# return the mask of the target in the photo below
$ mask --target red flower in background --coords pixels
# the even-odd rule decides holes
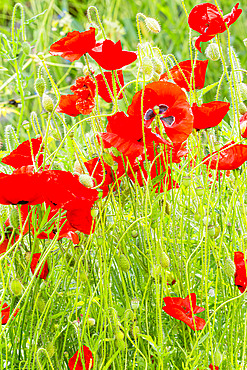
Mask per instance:
[[[104,101],[108,102],[112,102],[112,98],[111,97],[104,79],[102,74],[99,74],[95,76],[97,82],[98,88],[98,93]],[[115,76],[114,77],[116,85],[116,90],[117,94],[119,93],[120,89],[124,86],[124,82],[122,70],[118,70],[117,73],[119,81],[119,83]],[[113,88],[112,73],[110,72],[104,72],[105,79],[106,79],[113,97],[114,95]],[[123,95],[121,93],[118,99],[122,99]]]
[[[14,150],[8,155],[2,159],[2,163],[9,165],[15,168],[15,169],[19,168],[23,166],[33,165],[36,160],[36,157],[39,152],[38,162],[38,166],[41,166],[43,162],[43,155],[39,153],[42,141],[42,137],[40,137],[35,139],[31,139],[31,147],[30,145],[30,141],[28,140],[22,143]],[[32,151],[31,149],[32,146]]]
[[[247,159],[247,145],[240,144],[236,144],[233,140],[232,142],[228,143],[221,148],[220,151],[217,151],[210,154],[203,159],[204,164],[208,167],[212,169],[223,170],[233,170],[241,166]]]
[[[245,138],[247,137],[247,113],[246,113],[240,117],[240,126],[241,136]]]
[[[165,131],[167,135],[173,143],[180,143],[185,141],[193,130],[193,115],[185,94],[179,86],[169,82],[158,81],[148,84],[145,88],[143,102],[143,110],[146,126],[149,126],[155,117],[159,116]],[[128,114],[136,120],[138,116],[141,120],[142,114],[141,110],[142,102],[142,90],[134,95],[131,105],[128,108]]]
[[[219,101],[214,101],[212,102],[203,104],[199,107],[196,103],[193,103],[192,107],[192,111],[194,116],[194,122],[193,127],[196,129],[204,129],[217,126],[222,120],[230,109],[230,103],[223,102]]]
[[[237,286],[241,293],[243,293],[245,290],[247,286],[246,266],[246,262],[247,263],[244,258],[244,253],[237,251],[238,252],[234,252],[234,262],[236,267],[235,278],[235,285]]]
[[[214,367],[211,363],[209,366],[209,369],[212,370],[219,370],[219,367],[215,365]]]
[[[97,43],[93,49],[89,51],[89,55],[103,68],[106,70],[116,70],[121,68],[134,62],[137,58],[137,53],[130,51],[122,50],[122,46],[120,41],[115,43],[108,39],[107,39],[100,43]]]
[[[96,91],[96,86],[94,80],[88,75],[85,77],[79,77],[76,81],[75,85],[71,85],[70,89],[75,95],[62,95],[60,98],[59,105],[57,109],[57,112],[63,113],[67,114],[71,116],[76,116],[79,114],[87,115],[90,114],[95,106],[95,102],[94,99]]]
[[[1,309],[1,321],[2,325],[4,325],[8,322],[10,315],[10,306],[9,306],[5,303],[4,303]],[[14,318],[17,315],[20,310],[18,309],[16,309],[14,313]],[[1,302],[0,300],[0,304],[1,306]]]
[[[95,38],[95,28],[91,28],[87,31],[82,32],[76,31],[70,32],[64,37],[50,46],[50,55],[57,55],[62,57],[72,62],[79,59],[83,55],[88,52],[94,47],[96,43]]]
[[[160,78],[161,81],[165,81],[169,79],[170,75],[175,83],[182,88],[189,92],[190,90],[198,89],[203,89],[205,82],[206,71],[208,64],[208,60],[204,61],[197,60],[195,61],[187,60],[180,63],[169,70],[169,73],[167,72],[161,75]]]
[[[194,314],[202,312],[206,309],[200,307],[196,305],[196,294],[192,292],[189,299],[189,294],[185,299],[177,297],[166,297],[163,299],[166,305],[162,308],[166,313],[175,318],[182,321],[190,327],[194,331],[203,329],[205,325],[205,320],[194,315],[194,319],[193,321],[192,312]],[[191,301],[192,305],[190,303],[190,299],[191,297]]]
[[[93,367],[94,362],[91,350],[86,346],[83,346],[83,348],[81,350],[82,355],[78,350],[69,360],[68,365],[70,370],[91,370]]]
[[[201,53],[201,48],[200,43],[208,41],[215,37],[217,34],[222,33],[227,30],[227,28],[237,20],[241,14],[243,10],[238,9],[239,3],[236,4],[230,13],[225,16],[223,16],[215,5],[208,3],[204,3],[195,6],[192,10],[189,15],[188,20],[189,27],[201,34],[196,41],[195,46]]]
[[[42,266],[41,266],[35,276],[45,280],[49,272],[48,265],[47,261],[45,261]],[[41,255],[41,253],[34,253],[32,257],[32,262],[31,260],[30,268],[33,274],[34,274],[37,265],[38,265]]]

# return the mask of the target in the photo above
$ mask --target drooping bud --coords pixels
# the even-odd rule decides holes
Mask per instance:
[[[161,29],[159,22],[156,19],[148,17],[146,17],[145,20],[145,24],[149,31],[156,33],[158,33],[162,30]]]
[[[43,94],[42,102],[44,109],[48,112],[52,112],[54,107],[53,101],[51,97],[46,94]]]
[[[16,296],[18,296],[22,294],[23,287],[22,286],[22,285],[20,281],[16,279],[15,279],[10,282],[10,289],[12,293]]]
[[[122,253],[119,257],[119,267],[120,267],[122,271],[127,272],[129,271],[130,267],[130,263],[127,257],[123,254]]]
[[[152,61],[149,57],[144,57],[141,62],[141,67],[142,71],[145,75],[150,76],[153,74],[154,69]]]
[[[167,254],[163,251],[160,254],[160,264],[164,269],[168,269],[170,265],[170,260]]]
[[[74,164],[73,170],[78,173],[81,174],[83,173],[83,170],[79,161],[77,159]]]
[[[217,43],[212,43],[208,45],[205,51],[205,53],[207,57],[208,58],[213,61],[216,61],[220,59],[220,52],[219,47]]]
[[[115,339],[115,343],[116,347],[120,349],[120,350],[124,350],[126,346],[124,340],[121,340]]]
[[[121,154],[118,150],[117,148],[113,147],[111,149],[113,155],[116,157],[120,156]]]
[[[241,97],[241,98],[243,101],[247,100],[247,85],[244,83],[240,83],[239,86]]]
[[[42,77],[38,78],[37,78],[34,85],[36,91],[39,96],[42,96],[46,88],[46,84],[44,78]]]
[[[110,153],[105,152],[104,154],[103,152],[103,159],[108,165],[112,166],[114,165],[114,161]]]
[[[229,258],[227,258],[225,262],[224,269],[225,274],[229,277],[229,278],[234,277],[234,276],[236,272],[236,267],[234,262]]]
[[[186,188],[190,186],[191,182],[191,177],[189,176],[183,176],[182,180],[182,184],[183,184],[185,188],[186,186]]]
[[[93,188],[94,184],[92,177],[87,174],[81,174],[79,177],[79,182],[86,187],[91,188]]]
[[[9,218],[10,224],[14,229],[18,229],[19,225],[20,227],[20,222],[18,210],[15,208],[13,208],[10,213]]]
[[[215,228],[215,233],[214,237],[213,235],[214,239],[218,238],[218,237],[220,234],[220,227],[216,225]]]
[[[201,216],[199,212],[196,212],[194,215],[194,217],[195,221],[199,222],[201,218]]]
[[[220,351],[218,350],[217,350],[214,355],[214,361],[216,366],[220,366],[220,365],[222,361],[222,357],[223,357]]]
[[[22,49],[25,55],[29,55],[31,50],[30,44],[28,42],[24,41],[22,44]]]
[[[124,338],[124,333],[120,330],[118,330],[115,335],[115,339],[118,340],[123,340]]]
[[[202,197],[204,193],[204,188],[200,186],[195,189],[196,194],[200,197]]]
[[[162,75],[163,69],[163,65],[162,61],[158,58],[152,58],[152,60],[154,71],[155,72],[160,75],[161,73]]]
[[[136,298],[135,298],[131,300],[131,307],[133,310],[137,310],[139,307],[139,300]]]
[[[42,313],[44,312],[46,306],[46,302],[45,301],[42,297],[38,297],[38,299],[36,301],[36,306],[39,312]]]
[[[50,359],[51,358],[54,356],[55,352],[55,347],[53,343],[52,342],[48,342],[48,343],[45,347],[46,350]]]
[[[169,202],[167,201],[166,200],[165,209],[165,213],[168,215],[172,214],[171,213],[171,206]]]

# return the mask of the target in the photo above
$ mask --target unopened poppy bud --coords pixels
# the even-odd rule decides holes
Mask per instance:
[[[134,338],[138,336],[141,332],[139,326],[135,325],[132,327],[131,333]]]
[[[200,213],[196,212],[194,215],[195,221],[199,222],[201,218],[201,217]]]
[[[153,278],[156,278],[160,275],[161,271],[161,266],[159,265],[153,265],[152,269],[151,270],[151,274]]]
[[[220,234],[220,227],[219,226],[215,226],[215,232],[214,239],[218,238],[218,237]]]
[[[20,222],[18,210],[15,208],[13,208],[10,213],[9,217],[10,225],[11,226],[15,229],[18,229],[19,225],[20,227]]]
[[[84,269],[80,269],[79,276],[80,281],[84,283],[88,280],[88,277],[86,271]]]
[[[166,214],[170,215],[171,213],[171,206],[169,202],[167,201],[166,200],[165,209]]]
[[[141,67],[142,71],[145,75],[150,76],[153,74],[154,69],[153,64],[151,59],[147,57],[144,57],[141,62]]]
[[[146,17],[145,20],[145,24],[149,31],[150,30],[151,32],[158,33],[162,30],[161,29],[159,22],[156,19],[148,17]]]
[[[102,246],[103,244],[104,239],[102,235],[99,235],[97,238],[97,242],[98,246]]]
[[[163,69],[163,65],[162,61],[158,58],[152,58],[152,60],[154,71],[155,72],[160,75],[161,73],[162,75]]]
[[[87,322],[89,326],[94,326],[95,324],[95,319],[90,317],[90,318],[87,319]]]
[[[127,257],[123,254],[122,253],[119,257],[119,267],[120,267],[122,271],[127,272],[129,271],[130,267],[130,263]]]
[[[40,290],[42,291],[43,289],[43,292],[46,288],[46,284],[43,280],[42,283],[40,285]]]
[[[91,188],[95,185],[94,184],[92,177],[87,174],[81,174],[79,177],[79,182],[86,187]]]
[[[46,350],[50,359],[51,358],[54,356],[55,352],[55,347],[53,343],[51,342],[49,342],[45,347]]]
[[[210,237],[214,237],[216,232],[215,227],[215,225],[211,225],[213,224],[209,225],[208,226],[208,234]]]
[[[120,350],[124,350],[126,346],[124,340],[115,339],[115,343],[116,347],[120,349]]]
[[[242,102],[240,102],[238,106],[239,113],[242,115],[243,115],[247,112],[247,108],[245,104]]]
[[[131,300],[131,307],[133,310],[137,310],[139,307],[139,300],[136,298],[135,298]]]
[[[91,209],[91,216],[94,218],[96,218],[98,214],[99,211],[97,206],[93,206]]]
[[[106,163],[111,166],[115,165],[114,164],[114,161],[112,155],[106,152],[104,153],[103,154],[103,158]]]
[[[186,186],[186,188],[190,186],[191,182],[191,177],[189,176],[183,176],[182,180],[182,184],[183,184],[185,188]]]
[[[195,189],[196,194],[200,197],[203,196],[204,192],[204,188],[200,186]]]
[[[11,281],[10,285],[10,289],[12,293],[16,296],[18,296],[22,294],[23,287],[22,286],[21,282],[19,280],[15,279]]]
[[[239,86],[241,97],[241,98],[243,101],[247,100],[247,85],[244,83],[240,83]]]
[[[36,91],[39,96],[42,96],[45,90],[46,86],[46,85],[45,81],[43,77],[39,77],[41,78],[37,78],[34,85]]]
[[[73,170],[78,173],[80,174],[83,173],[83,170],[79,161],[77,159],[74,164]]]
[[[131,231],[131,235],[133,238],[137,238],[137,237],[139,234],[138,230],[135,229]]]
[[[42,297],[38,297],[38,299],[36,301],[36,306],[39,312],[42,313],[44,312],[46,306],[46,302],[45,301]]]
[[[117,171],[118,167],[118,163],[114,161],[113,165],[111,166],[113,171]]]
[[[168,269],[170,265],[170,260],[167,254],[163,251],[160,254],[160,264],[164,269]]]
[[[115,339],[118,340],[123,340],[124,338],[124,333],[120,330],[118,330],[115,335]]]
[[[222,143],[218,141],[217,141],[215,142],[214,143],[214,147],[216,151],[219,151],[221,149],[222,145]]]
[[[243,42],[246,48],[247,46],[247,39],[246,37],[243,41]]]
[[[214,355],[214,362],[216,366],[220,366],[220,365],[222,361],[222,357],[223,357],[220,351],[218,350],[217,350]]]
[[[220,59],[220,52],[219,47],[217,43],[212,43],[208,45],[205,51],[205,53],[207,57],[208,58],[213,61],[216,61]]]
[[[54,107],[53,101],[51,97],[46,94],[43,94],[42,102],[44,109],[48,112],[52,112]]]
[[[224,270],[225,274],[230,278],[235,276],[236,271],[236,267],[234,262],[229,258],[228,257],[225,261]]]
[[[29,55],[31,50],[30,44],[29,43],[25,41],[25,42],[22,43],[22,49],[25,55]]]

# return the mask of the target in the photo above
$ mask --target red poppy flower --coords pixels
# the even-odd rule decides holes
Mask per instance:
[[[242,10],[238,9],[239,3],[234,6],[231,12],[225,16],[223,16],[215,5],[208,3],[204,3],[195,6],[190,13],[188,19],[188,23],[191,28],[201,34],[196,41],[195,46],[201,53],[200,43],[208,41],[215,37],[217,34],[222,33],[227,30],[226,25],[228,27],[232,24],[238,19],[242,12]]]
[[[50,50],[50,55],[58,55],[72,62],[79,59],[83,55],[88,52],[94,47],[96,43],[95,38],[95,28],[91,28],[87,31],[82,32],[76,31],[70,32],[64,37],[51,45]]]
[[[59,105],[56,111],[67,114],[71,116],[76,116],[79,114],[87,115],[90,114],[95,106],[95,102],[94,99],[96,91],[96,86],[94,80],[88,75],[85,77],[79,77],[76,81],[75,85],[71,85],[70,89],[75,95],[62,95],[60,98]]]
[[[10,315],[10,306],[9,306],[5,303],[4,303],[1,310],[1,319],[2,317],[1,321],[2,325],[4,325],[8,322]],[[21,309],[16,309],[14,313],[14,318],[17,315],[20,310]],[[1,305],[1,300],[0,302],[0,307]]]
[[[35,276],[45,280],[49,272],[48,265],[47,261],[45,261],[42,266],[41,266]],[[34,253],[32,257],[32,262],[31,260],[30,268],[33,274],[34,274],[37,265],[38,265],[40,257],[41,257],[41,253]]]
[[[205,320],[196,316],[192,317],[192,311],[194,315],[197,313],[203,312],[205,309],[200,307],[196,305],[196,294],[192,293],[189,299],[189,294],[185,299],[177,297],[166,297],[163,299],[166,305],[162,308],[166,313],[175,318],[183,322],[188,325],[191,329],[195,331],[204,329],[205,324]],[[189,302],[191,297],[191,303]]]
[[[223,170],[233,170],[241,166],[247,159],[247,145],[240,144],[236,144],[232,141],[225,145],[218,151],[216,151],[210,154],[203,159],[204,164],[208,167],[212,169]]]
[[[241,135],[244,139],[245,138],[247,137],[247,113],[243,114],[245,115],[242,115],[239,122],[240,122],[240,127]]]
[[[173,143],[180,143],[185,141],[193,130],[193,115],[185,94],[179,86],[169,82],[158,81],[149,84],[145,87],[143,103],[143,107],[144,119],[147,126],[149,126],[155,117],[159,116],[167,135]],[[131,105],[128,108],[128,114],[134,118],[141,117],[142,90],[134,95]]]
[[[203,104],[199,107],[196,103],[193,103],[192,107],[192,111],[194,116],[194,122],[193,127],[196,129],[204,129],[217,126],[222,120],[230,109],[230,103],[223,102],[219,101],[214,101],[212,102]]]
[[[237,286],[241,293],[245,292],[247,285],[246,266],[246,262],[244,258],[244,253],[237,251],[238,252],[234,252],[234,262],[236,267],[235,278],[235,285]]]
[[[108,39],[107,39],[100,43],[97,43],[93,49],[89,51],[89,55],[103,68],[106,70],[116,70],[121,68],[134,62],[137,58],[137,53],[130,51],[122,50],[122,46],[120,41],[115,43]]]
[[[219,367],[215,365],[214,367],[213,364],[210,364],[209,367],[210,370],[219,370]]]
[[[42,141],[42,137],[40,137],[35,139],[31,139],[31,147],[30,145],[30,141],[28,140],[22,143],[14,150],[8,155],[2,159],[2,163],[9,165],[17,169],[23,166],[33,165],[36,160],[36,157],[39,152],[38,162],[38,166],[41,166],[43,162],[43,157],[44,156],[39,153]],[[32,151],[31,149],[32,146]]]
[[[208,64],[208,60],[204,61],[196,60],[196,62],[190,60],[186,60],[181,62],[169,70],[169,73],[167,72],[161,75],[160,78],[161,81],[165,81],[169,79],[170,75],[175,83],[179,86],[187,91],[190,91],[190,89],[203,89],[205,82],[206,71]]]
[[[82,350],[81,348],[81,355],[79,351],[77,351],[69,360],[68,365],[70,370],[91,370],[93,367],[94,362],[91,350],[86,346],[83,346]]]
[[[108,118],[107,133],[100,133],[105,148],[115,147],[123,154],[126,156],[137,156],[143,153],[144,149],[142,122],[141,117],[128,116],[123,112],[118,112],[112,116],[106,117]],[[152,142],[161,143],[165,143],[165,141],[157,134],[151,132],[151,129],[144,126],[145,141],[145,145],[148,146],[152,144]]]
[[[112,99],[108,90],[108,88],[106,84],[102,74],[99,74],[95,76],[95,77],[97,81],[98,89],[98,93],[104,101],[108,102],[112,102]],[[118,70],[117,73],[119,81],[119,83],[115,76],[114,77],[116,85],[116,90],[117,94],[119,93],[120,89],[124,86],[124,82],[122,70]],[[114,96],[113,88],[112,73],[110,72],[104,72],[105,79],[106,79],[113,96]],[[120,94],[118,98],[118,99],[122,99],[124,95]]]

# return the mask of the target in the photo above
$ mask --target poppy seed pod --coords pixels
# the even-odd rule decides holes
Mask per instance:
[[[93,206],[91,209],[91,216],[94,218],[96,218],[98,214],[99,211],[97,206]]]
[[[46,85],[45,81],[43,77],[39,78],[37,78],[34,85],[36,91],[39,96],[42,96],[45,90],[46,86]]]
[[[222,143],[218,141],[214,142],[214,145],[215,151],[219,151],[222,146]]]
[[[18,229],[19,225],[20,227],[20,222],[18,210],[15,208],[13,208],[10,213],[9,219],[10,223],[10,224],[14,229]]]
[[[240,83],[239,86],[241,97],[243,101],[247,100],[247,85],[244,83]]]
[[[51,97],[46,94],[43,94],[42,102],[44,109],[48,112],[52,112],[54,107],[53,101]]]
[[[218,44],[214,43],[212,43],[208,45],[205,51],[205,53],[207,57],[208,58],[213,61],[216,61],[220,59],[220,52]]]
[[[25,55],[29,55],[31,50],[30,44],[28,42],[24,41],[22,44],[22,49]]]
[[[133,310],[137,310],[139,307],[139,300],[135,298],[131,300],[131,307]]]
[[[189,176],[183,176],[182,180],[182,184],[183,184],[185,188],[189,187],[191,183],[191,177]]]
[[[102,246],[103,244],[104,239],[102,235],[99,235],[97,238],[97,242],[98,246]]]
[[[145,20],[145,24],[149,31],[156,33],[158,33],[162,30],[161,29],[159,22],[156,19],[148,17],[146,17]]]
[[[204,193],[204,188],[200,186],[195,189],[196,194],[200,197],[202,197]]]
[[[127,257],[123,254],[122,253],[119,257],[119,266],[122,271],[127,272],[129,271],[130,267],[130,263]]]
[[[229,277],[229,278],[234,277],[234,276],[236,272],[236,267],[233,261],[229,258],[227,258],[225,262],[224,269],[225,274]]]
[[[164,269],[168,269],[170,265],[170,260],[168,256],[165,252],[162,251],[160,254],[160,264]]]
[[[10,285],[10,289],[12,293],[16,296],[18,296],[22,294],[23,287],[22,286],[21,282],[19,280],[15,279],[11,281]]]
[[[93,188],[94,184],[92,177],[91,177],[87,174],[81,174],[79,177],[79,182],[83,185],[88,188]]]

